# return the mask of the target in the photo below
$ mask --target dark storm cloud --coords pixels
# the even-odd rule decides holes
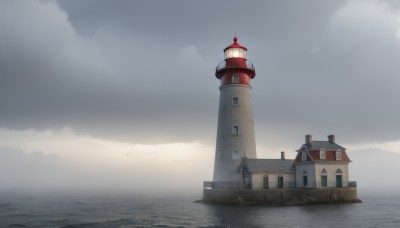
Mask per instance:
[[[213,75],[215,67],[222,58],[222,49],[230,44],[234,32],[238,32],[239,40],[249,48],[249,60],[254,62],[258,74],[253,83],[253,95],[258,142],[278,146],[283,143],[300,143],[305,133],[313,133],[318,139],[333,132],[346,142],[384,141],[400,139],[400,130],[396,127],[400,110],[395,98],[400,96],[398,78],[400,50],[396,32],[400,24],[395,18],[399,13],[395,2],[375,1],[201,1],[77,1],[41,2],[3,1],[0,11],[0,126],[12,129],[44,129],[68,126],[79,132],[85,132],[96,136],[139,143],[153,143],[202,139],[213,144],[215,136],[218,100],[218,82]]]

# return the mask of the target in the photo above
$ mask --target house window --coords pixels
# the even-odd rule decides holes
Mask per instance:
[[[263,187],[264,189],[268,189],[269,187],[269,180],[267,179],[269,179],[267,175],[263,176]]]
[[[342,160],[342,154],[340,149],[336,150],[336,160]]]
[[[278,188],[283,188],[283,176],[278,176]]]
[[[232,153],[232,159],[236,160],[240,159],[240,155],[238,150],[234,150]]]
[[[237,97],[233,97],[232,100],[232,104],[234,105],[238,105],[239,103],[239,98]]]
[[[233,125],[232,130],[232,134],[239,134],[239,126],[237,125]]]
[[[239,83],[239,76],[238,75],[234,75],[232,78],[232,83],[236,84]]]
[[[321,187],[327,187],[327,172],[325,168],[323,168],[323,170],[321,172]]]
[[[305,161],[307,160],[307,154],[304,150],[304,152],[302,152],[302,160]]]
[[[326,158],[326,151],[324,149],[320,149],[320,160],[325,160]]]

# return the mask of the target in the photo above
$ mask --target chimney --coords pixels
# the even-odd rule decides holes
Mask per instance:
[[[285,160],[285,152],[283,150],[281,153],[281,160]]]
[[[312,135],[309,134],[305,136],[305,143],[310,145],[311,143],[312,145]]]
[[[335,142],[335,135],[328,135],[328,139],[329,143],[330,143],[334,144]]]

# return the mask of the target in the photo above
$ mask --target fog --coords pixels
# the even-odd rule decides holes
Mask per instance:
[[[211,178],[213,166],[211,156],[205,156],[200,160],[174,160],[159,154],[155,157],[150,155],[158,152],[150,152],[144,159],[139,157],[135,158],[140,162],[132,161],[128,158],[124,161],[118,163],[102,160],[94,160],[76,161],[57,155],[45,154],[41,152],[25,152],[14,148],[0,147],[0,191],[14,191],[35,193],[46,192],[75,193],[129,194],[150,195],[174,195],[187,194],[201,197],[202,191],[202,182]],[[400,183],[393,178],[393,174],[400,172],[400,168],[396,165],[400,163],[400,154],[374,149],[361,150],[351,151],[348,154],[353,161],[350,165],[350,181],[357,181],[358,187],[361,192],[387,192],[400,190]],[[202,152],[211,152],[208,148]],[[196,144],[191,146],[196,149]]]
[[[32,152],[28,153],[12,148],[0,147],[0,191],[41,192],[57,192],[66,193],[70,192],[93,193],[106,193],[157,194],[161,195],[174,193],[178,194],[188,192],[200,194],[202,191],[202,181],[208,178],[213,167],[205,161],[183,160],[170,161],[164,158],[163,161],[157,161],[153,158],[149,158],[147,163],[152,163],[152,165],[141,162],[122,162],[117,165],[105,161],[81,162],[71,160],[58,155],[46,155],[40,152]]]

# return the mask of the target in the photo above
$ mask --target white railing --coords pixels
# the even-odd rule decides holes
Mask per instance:
[[[231,181],[203,181],[203,189],[269,189],[292,188],[336,188],[357,187],[357,181],[342,182],[341,186],[336,184],[336,182],[328,182],[323,184],[319,181],[315,182],[308,182],[306,186],[300,185],[302,186],[296,186],[296,182],[292,181],[288,182],[268,182],[268,184],[261,182],[256,182],[248,183],[246,187],[243,182]]]

